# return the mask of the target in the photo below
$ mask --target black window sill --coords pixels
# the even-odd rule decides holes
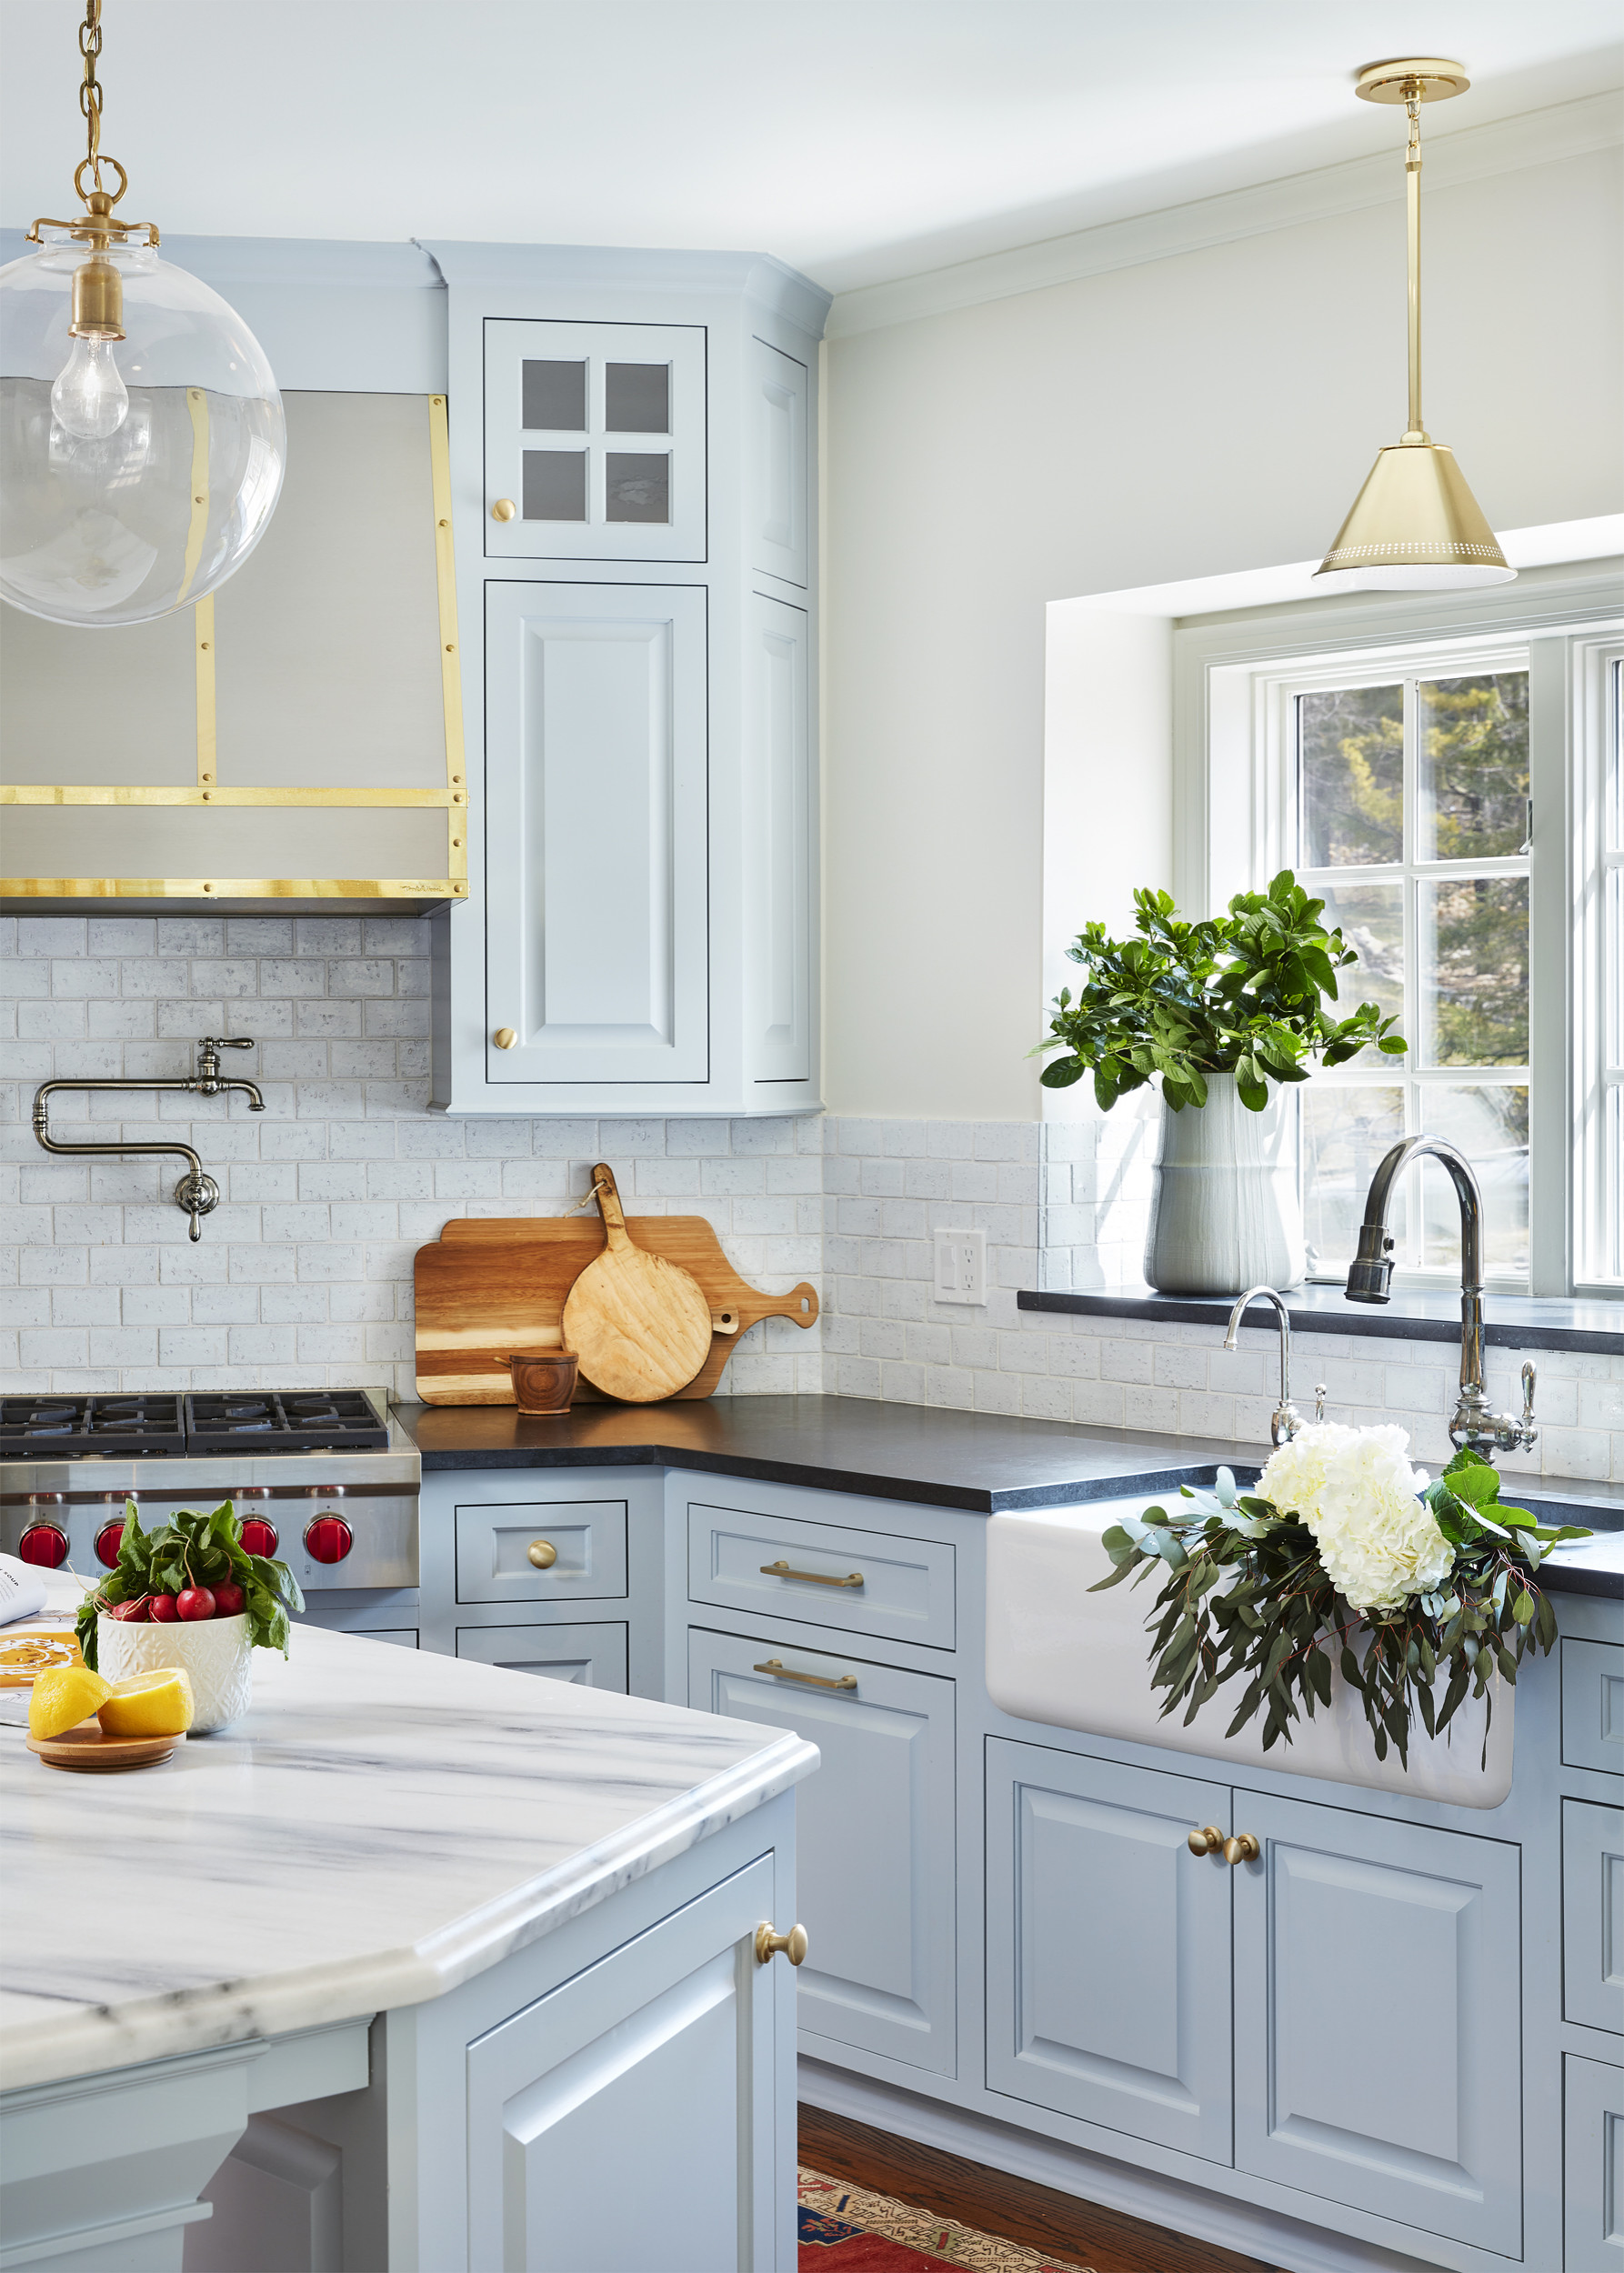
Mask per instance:
[[[1459,1296],[1446,1291],[1397,1292],[1386,1307],[1349,1303],[1339,1287],[1306,1287],[1285,1296],[1292,1328],[1298,1332],[1452,1342],[1460,1338]],[[1624,1355],[1624,1301],[1532,1297],[1487,1294],[1485,1340],[1491,1346]],[[1017,1307],[1027,1311],[1225,1326],[1233,1304],[1227,1298],[1165,1296],[1149,1290],[1082,1293],[1021,1290]],[[1257,1302],[1247,1314],[1247,1326],[1267,1325],[1276,1317],[1272,1306]]]

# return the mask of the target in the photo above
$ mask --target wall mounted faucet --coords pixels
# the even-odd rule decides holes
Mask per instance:
[[[187,1161],[189,1173],[178,1181],[174,1195],[176,1204],[191,1217],[189,1237],[194,1243],[201,1238],[201,1217],[216,1207],[220,1196],[216,1182],[206,1173],[198,1153],[181,1142],[65,1142],[52,1136],[48,1124],[49,1098],[62,1091],[106,1092],[162,1091],[213,1096],[237,1089],[246,1093],[252,1111],[264,1112],[266,1103],[256,1083],[221,1076],[219,1052],[224,1049],[252,1049],[256,1044],[249,1037],[206,1037],[199,1042],[197,1068],[194,1076],[182,1079],[105,1078],[53,1080],[43,1085],[35,1091],[33,1110],[33,1129],[39,1145],[52,1154],[77,1156],[175,1155]]]
[[[1530,1447],[1538,1437],[1533,1410],[1537,1376],[1531,1361],[1521,1367],[1525,1407],[1520,1418],[1490,1408],[1484,1380],[1481,1197],[1474,1172],[1463,1155],[1443,1138],[1421,1135],[1398,1143],[1380,1162],[1369,1188],[1355,1259],[1348,1270],[1346,1296],[1350,1300],[1377,1305],[1388,1302],[1394,1241],[1387,1228],[1391,1195],[1398,1176],[1414,1160],[1429,1155],[1439,1159],[1451,1177],[1459,1201],[1461,1227],[1461,1349],[1459,1399],[1449,1432],[1453,1445],[1482,1454]]]

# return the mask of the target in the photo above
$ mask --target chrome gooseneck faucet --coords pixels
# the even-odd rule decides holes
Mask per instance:
[[[1266,1284],[1248,1288],[1238,1298],[1231,1312],[1223,1347],[1231,1351],[1237,1347],[1238,1331],[1245,1312],[1253,1300],[1263,1299],[1273,1304],[1277,1312],[1280,1347],[1280,1395],[1270,1422],[1271,1443],[1278,1447],[1294,1438],[1304,1423],[1290,1400],[1290,1323],[1287,1307],[1280,1294]]]
[[[1496,1450],[1527,1449],[1538,1437],[1533,1411],[1537,1371],[1531,1362],[1522,1366],[1524,1408],[1520,1418],[1491,1409],[1483,1377],[1482,1199],[1474,1172],[1465,1157],[1443,1138],[1422,1135],[1399,1142],[1381,1160],[1369,1188],[1355,1259],[1348,1268],[1346,1298],[1371,1305],[1388,1302],[1394,1242],[1387,1227],[1392,1192],[1398,1177],[1412,1161],[1430,1155],[1439,1159],[1451,1177],[1459,1205],[1461,1263],[1461,1349],[1459,1399],[1449,1430],[1453,1445],[1487,1456]]]
[[[32,1126],[38,1144],[52,1154],[76,1156],[173,1155],[185,1158],[189,1171],[175,1187],[175,1203],[190,1215],[189,1238],[195,1243],[201,1238],[201,1217],[216,1207],[220,1196],[218,1184],[205,1172],[199,1155],[189,1146],[180,1142],[66,1142],[53,1136],[48,1125],[49,1098],[63,1091],[106,1093],[142,1091],[183,1092],[211,1096],[236,1089],[246,1093],[251,1111],[264,1112],[266,1101],[253,1081],[222,1076],[218,1052],[225,1048],[249,1049],[256,1046],[249,1037],[206,1037],[199,1042],[197,1070],[192,1077],[167,1080],[116,1077],[54,1080],[42,1085],[35,1094]]]

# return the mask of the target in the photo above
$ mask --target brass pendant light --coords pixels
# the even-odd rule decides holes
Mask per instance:
[[[1370,65],[1359,73],[1355,92],[1364,100],[1405,105],[1410,125],[1406,160],[1408,215],[1408,416],[1407,429],[1396,445],[1385,446],[1316,575],[1332,590],[1438,590],[1495,584],[1515,576],[1449,448],[1429,439],[1421,419],[1419,237],[1420,105],[1461,94],[1469,83],[1460,64],[1439,58],[1408,58]]]

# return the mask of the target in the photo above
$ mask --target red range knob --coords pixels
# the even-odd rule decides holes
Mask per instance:
[[[254,1557],[269,1557],[275,1555],[278,1543],[278,1533],[274,1524],[263,1518],[250,1518],[244,1521],[241,1527],[240,1544],[246,1552]]]
[[[94,1545],[96,1557],[105,1567],[111,1567],[116,1564],[125,1524],[123,1517],[105,1523],[95,1534]]]
[[[18,1554],[21,1560],[42,1567],[54,1568],[65,1564],[69,1552],[69,1543],[66,1534],[55,1525],[48,1522],[35,1522],[25,1529],[19,1542]]]
[[[317,1517],[306,1526],[304,1535],[305,1545],[312,1558],[322,1564],[330,1565],[341,1562],[350,1552],[353,1543],[352,1529],[342,1517],[329,1513]]]

